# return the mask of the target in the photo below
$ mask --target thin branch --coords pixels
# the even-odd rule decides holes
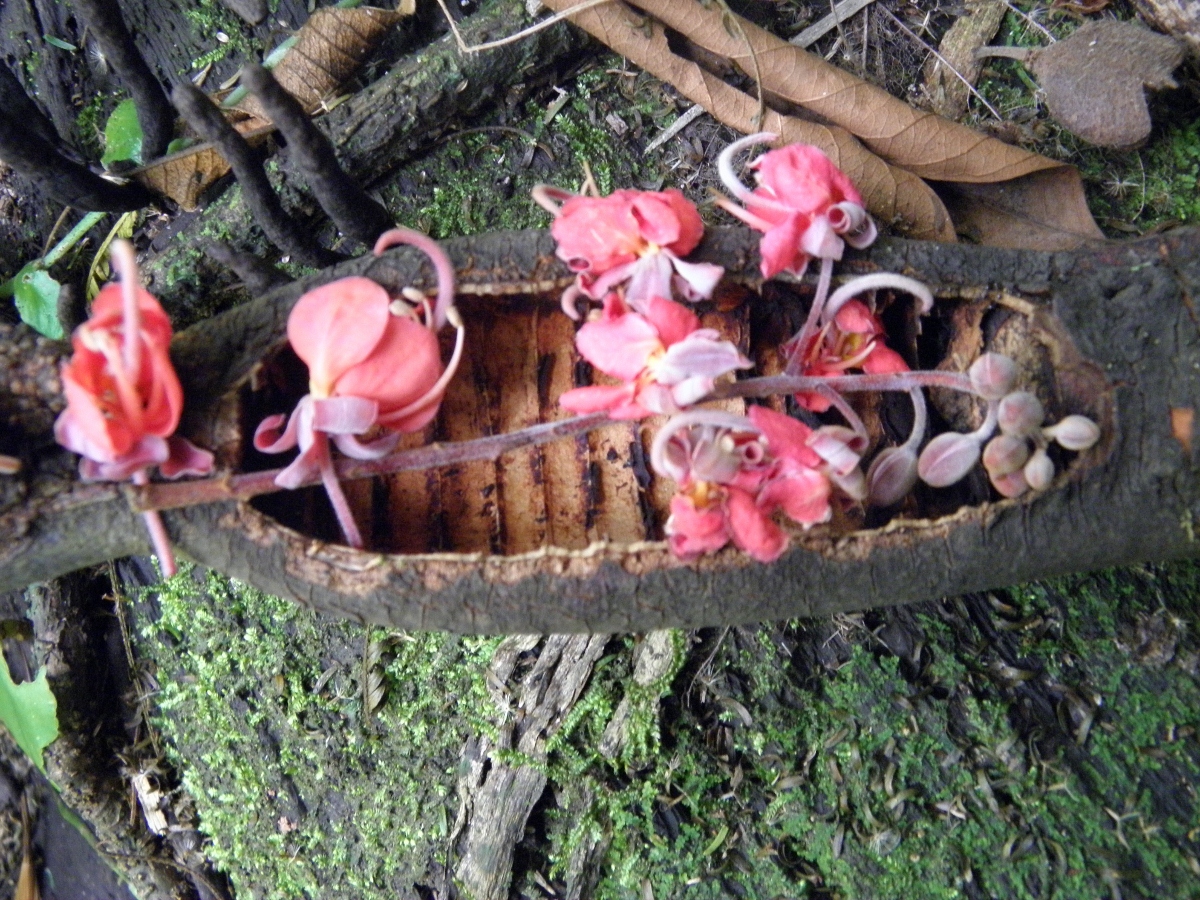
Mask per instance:
[[[329,139],[315,126],[298,101],[279,84],[269,70],[259,65],[249,65],[242,70],[241,82],[246,86],[287,140],[290,161],[298,167],[323,210],[332,218],[342,232],[369,246],[394,224],[391,215],[341,168]]]
[[[162,85],[154,75],[138,50],[123,20],[116,0],[75,0],[74,6],[122,82],[132,95],[143,134],[142,156],[147,161],[163,156],[172,138],[176,116]]]
[[[342,261],[340,256],[318,246],[284,210],[268,179],[258,156],[241,134],[237,132],[208,97],[188,81],[181,81],[172,90],[172,99],[186,120],[205,140],[214,144],[229,163],[243,191],[243,197],[270,241],[301,264],[317,268],[323,268]]]
[[[460,32],[454,19],[446,5],[445,0],[437,0],[439,6],[461,51],[465,53],[476,53],[501,47],[518,41],[550,26],[576,13],[613,1],[614,0],[585,0],[534,24],[514,34],[501,39],[476,45],[467,44]]]
[[[253,296],[260,296],[293,280],[288,275],[263,259],[253,254],[236,250],[226,242],[210,241],[203,245],[204,252],[212,259],[235,272]]]

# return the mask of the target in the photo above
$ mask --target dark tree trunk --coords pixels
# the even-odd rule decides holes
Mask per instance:
[[[333,614],[409,628],[478,632],[642,631],[827,614],[934,598],[1115,564],[1197,555],[1193,524],[1200,507],[1200,489],[1187,412],[1200,405],[1200,332],[1192,299],[1200,294],[1200,231],[1191,229],[1132,243],[1098,245],[1072,253],[1047,254],[958,245],[887,241],[851,262],[852,268],[899,270],[923,279],[942,297],[982,296],[988,290],[1008,293],[1047,334],[1057,335],[1056,377],[1067,389],[1089,397],[1106,436],[1048,492],[1021,499],[966,507],[936,519],[894,520],[884,528],[839,534],[821,528],[794,538],[792,549],[774,565],[760,565],[730,550],[690,565],[672,561],[664,545],[612,546],[521,556],[408,557],[359,552],[319,542],[283,527],[244,502],[224,502],[163,513],[177,547],[189,557],[273,593]],[[118,555],[147,550],[141,523],[125,499],[130,487],[78,485],[63,474],[71,465],[55,453],[31,456],[23,503],[14,497],[0,516],[0,591]],[[191,435],[216,446],[221,436],[203,434],[220,396],[280,340],[289,307],[304,289],[353,272],[369,274],[384,284],[428,283],[415,254],[396,250],[381,260],[359,259],[294,284],[179,335],[173,351],[188,395]],[[544,233],[494,235],[447,242],[467,294],[504,285],[553,291],[567,276]],[[705,241],[700,255],[725,264],[733,278],[754,282],[754,236],[741,231],[716,231]]]

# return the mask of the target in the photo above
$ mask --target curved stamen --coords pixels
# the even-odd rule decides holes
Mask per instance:
[[[801,367],[801,355],[822,318],[822,314],[830,301],[827,298],[832,276],[834,260],[828,257],[822,257],[817,288],[804,325],[794,338],[789,343],[792,349],[787,368],[787,374],[797,374]]]
[[[437,276],[438,284],[438,295],[433,319],[435,330],[439,330],[445,324],[447,311],[453,304],[455,291],[455,270],[448,257],[439,244],[427,235],[417,231],[403,227],[397,227],[386,232],[378,238],[373,249],[374,255],[379,256],[383,251],[399,244],[405,244],[420,250],[429,258]]]
[[[746,202],[752,197],[753,191],[745,186],[740,180],[733,169],[733,159],[736,154],[746,148],[757,144],[771,142],[778,138],[777,134],[766,132],[760,132],[742,138],[728,145],[721,153],[718,158],[718,173],[722,182],[731,193],[741,201]]]
[[[139,274],[132,245],[121,238],[112,243],[110,251],[110,261],[112,269],[120,276],[123,305],[123,339],[122,354],[124,365],[136,383],[140,361],[140,309],[137,296]]]
[[[561,204],[577,195],[563,189],[547,184],[539,184],[532,189],[531,196],[535,203],[557,218],[561,211]]]
[[[985,419],[981,426],[975,431],[967,435],[980,443],[990,438],[995,430],[998,420],[998,415],[999,401],[993,400],[988,402]]]
[[[915,455],[925,435],[928,420],[927,407],[923,393],[920,388],[911,388],[908,392],[912,401],[914,409],[914,419],[911,434],[900,449],[910,451]]]
[[[856,446],[852,448],[859,452],[864,451],[870,440],[865,424],[843,396],[826,384],[819,384],[815,392],[825,398],[840,412],[856,435]]]
[[[763,433],[748,418],[719,410],[695,409],[673,416],[657,433],[651,447],[651,463],[656,472],[667,473],[665,454],[667,444],[679,431],[696,426],[705,426],[755,434]]]
[[[822,315],[822,322],[831,321],[846,302],[867,291],[889,288],[899,290],[915,296],[921,303],[921,315],[929,313],[934,303],[934,298],[928,287],[915,279],[895,273],[884,272],[861,276],[850,281],[840,287],[829,297]]]

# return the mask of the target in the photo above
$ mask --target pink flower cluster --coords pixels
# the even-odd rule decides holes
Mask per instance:
[[[762,406],[752,406],[747,417],[699,409],[673,418],[657,435],[651,453],[654,469],[678,481],[679,491],[672,500],[666,530],[671,551],[685,560],[720,549],[730,542],[764,563],[778,558],[787,547],[787,534],[772,520],[777,511],[804,528],[828,521],[832,514],[831,499],[833,492],[829,465],[813,447],[818,434],[802,422]]]

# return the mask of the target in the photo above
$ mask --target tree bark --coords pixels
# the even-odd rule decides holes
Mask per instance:
[[[1046,492],[1014,501],[985,503],[931,519],[891,521],[885,528],[839,534],[824,528],[794,536],[791,550],[773,565],[759,565],[731,549],[688,565],[672,559],[664,544],[595,545],[584,551],[542,551],[515,557],[467,555],[391,556],[324,544],[282,526],[245,503],[226,502],[163,513],[180,552],[260,588],[328,613],[406,628],[515,633],[642,631],[667,627],[695,627],[859,610],[992,588],[1072,571],[1198,554],[1193,522],[1200,509],[1200,488],[1188,414],[1200,404],[1200,331],[1193,299],[1200,294],[1200,230],[1189,229],[1137,242],[1100,244],[1071,253],[1048,254],[970,246],[889,240],[847,262],[850,268],[904,271],[929,283],[939,297],[967,297],[1002,290],[1027,307],[1029,316],[1083,356],[1059,355],[1057,377],[1094,393],[1105,437]],[[30,457],[24,500],[0,510],[0,591],[123,553],[145,552],[147,543],[122,486],[80,485],[66,478],[61,453]],[[215,447],[222,436],[204,433],[221,396],[280,340],[291,304],[307,288],[352,273],[368,274],[387,286],[431,283],[417,255],[398,248],[379,260],[359,259],[294,284],[180,334],[172,350],[188,396],[187,434]],[[547,234],[498,234],[446,243],[462,277],[462,293],[539,288],[550,295],[571,277],[553,257]],[[697,255],[724,264],[734,279],[756,283],[756,235],[734,229],[712,231]]]

